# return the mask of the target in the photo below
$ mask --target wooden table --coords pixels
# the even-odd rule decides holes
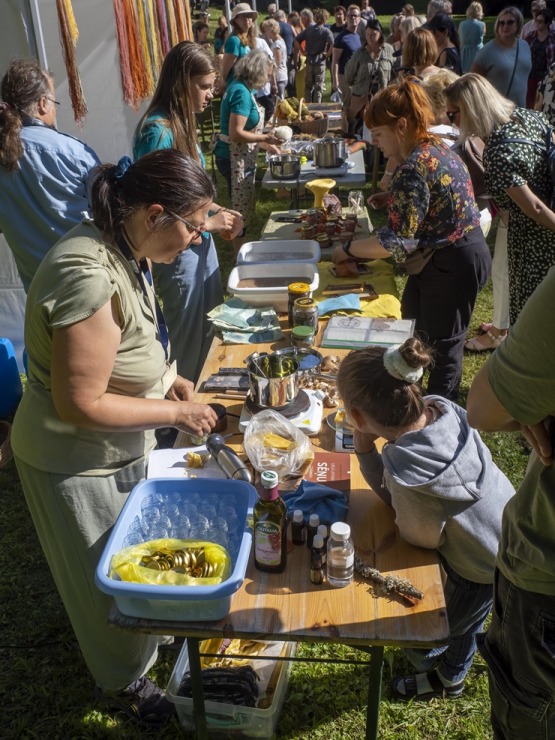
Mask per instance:
[[[310,553],[305,546],[289,547],[287,568],[283,574],[262,573],[254,568],[252,553],[243,585],[233,597],[229,614],[219,622],[178,622],[131,618],[122,615],[114,605],[109,619],[112,624],[121,628],[162,635],[183,635],[187,637],[192,681],[194,686],[195,720],[198,738],[207,738],[199,655],[200,640],[218,636],[244,639],[342,643],[356,647],[371,654],[366,737],[377,738],[384,645],[426,647],[444,644],[449,634],[440,570],[435,552],[412,546],[402,540],[394,523],[393,510],[387,506],[369,489],[360,472],[356,456],[351,455],[351,489],[348,520],[357,551],[365,561],[384,573],[395,573],[412,581],[424,594],[423,600],[412,608],[398,598],[372,597],[368,584],[356,575],[353,583],[346,588],[335,589],[326,584],[317,587],[310,583]],[[223,345],[215,338],[198,385],[200,391],[203,381],[222,367],[241,367],[244,359],[254,348],[249,345]],[[311,438],[316,449],[333,450],[334,433],[328,424],[323,422],[320,434]],[[222,400],[230,412],[239,415],[242,407],[242,401]],[[270,351],[289,344],[287,339],[271,345],[257,345],[258,351]],[[241,451],[240,438],[234,435],[227,443]],[[196,400],[210,402],[213,395],[200,392]],[[228,432],[236,429],[237,417],[230,417]],[[184,436],[179,435],[176,447],[184,446]],[[333,351],[340,355],[346,351]]]
[[[266,171],[262,180],[262,187],[266,189],[275,189],[282,188],[290,190],[292,195],[291,208],[297,208],[299,189],[308,182],[320,178],[330,178],[335,180],[337,189],[341,187],[355,189],[363,186],[367,183],[363,149],[349,155],[347,162],[353,165],[350,169],[338,168],[335,175],[331,169],[322,170],[315,167],[312,161],[307,162],[301,166],[301,173],[298,179],[290,180],[279,180],[272,178],[269,167]]]

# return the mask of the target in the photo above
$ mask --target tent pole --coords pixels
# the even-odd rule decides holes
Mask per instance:
[[[33,34],[35,45],[35,52],[43,69],[48,69],[48,66],[42,28],[38,4],[38,0],[28,0],[32,21],[33,29]]]

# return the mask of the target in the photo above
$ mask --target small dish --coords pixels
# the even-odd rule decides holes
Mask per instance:
[[[327,416],[326,420],[329,426],[335,431],[337,430],[338,426],[345,431],[350,433],[354,432],[354,428],[346,420],[345,416],[345,412],[343,408],[339,408],[338,410],[332,413]],[[339,414],[339,420],[336,419]]]

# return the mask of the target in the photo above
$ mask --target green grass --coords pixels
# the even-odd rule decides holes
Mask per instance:
[[[13,462],[0,471],[0,694],[3,698],[2,737],[7,740],[103,738],[131,740],[143,735],[131,724],[97,711],[92,700],[92,683],[46,564],[27,510]],[[333,657],[362,659],[364,654],[348,647],[329,645],[300,645],[298,656],[329,658],[332,663],[297,663],[293,666],[284,707],[278,727],[278,736],[292,740],[334,740],[363,738],[368,684],[367,667],[333,663]],[[391,678],[410,670],[400,650],[393,648],[385,650],[384,681],[380,715],[380,740],[487,740],[491,738],[487,676],[483,661],[477,657],[469,675],[464,696],[456,701],[435,700],[428,704],[406,704],[390,701],[386,687]],[[523,478],[528,456],[527,447],[517,435],[491,434],[483,436],[496,462],[517,487]],[[259,234],[271,211],[285,209],[288,201],[277,201],[274,192],[258,189],[257,194],[257,215],[251,233],[253,238]],[[492,293],[490,282],[479,296],[471,328],[492,317]],[[461,396],[463,404],[474,376],[485,360],[485,355],[466,355]],[[173,661],[162,657],[151,673],[153,679],[165,687],[170,675]],[[229,243],[216,239],[225,283],[233,262]],[[166,740],[171,740],[181,733],[178,721],[174,719],[168,728],[151,736]],[[221,202],[226,203],[225,185],[218,175],[217,182]],[[488,241],[493,244],[494,232]]]

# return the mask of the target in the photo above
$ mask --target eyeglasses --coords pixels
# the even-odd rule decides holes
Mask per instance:
[[[362,17],[358,14],[348,14],[347,17],[350,18],[359,18]]]
[[[61,104],[60,102],[50,97],[46,96],[45,96],[47,100],[51,102],[56,106],[60,106]]]
[[[460,113],[459,109],[456,111],[446,111],[446,115],[448,119],[451,123],[455,123],[455,119]]]
[[[497,25],[501,27],[506,26],[511,26],[516,24],[516,20],[514,19],[510,19],[512,20],[499,20]]]
[[[174,212],[166,209],[168,213],[176,219],[183,223],[189,230],[193,232],[192,240],[199,239],[197,238],[202,238],[204,230],[199,228],[193,224],[192,224]]]

